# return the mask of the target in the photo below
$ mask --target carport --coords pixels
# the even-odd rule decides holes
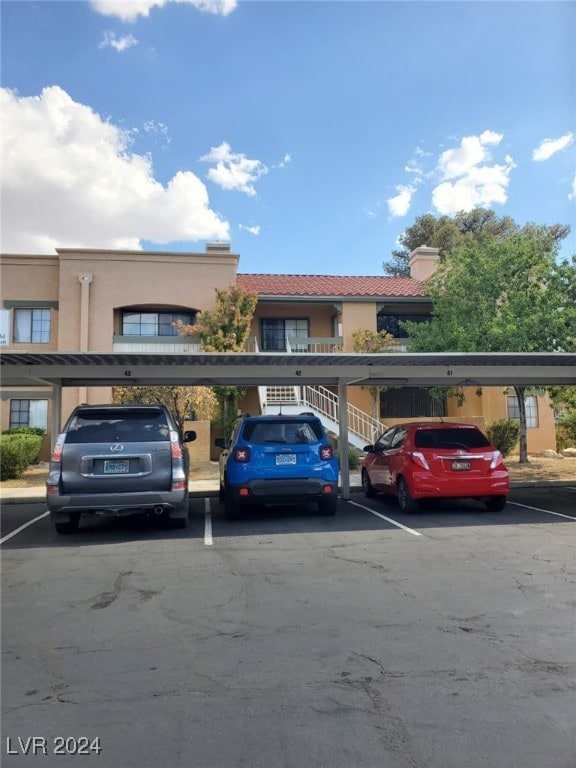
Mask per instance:
[[[72,352],[4,352],[1,358],[1,385],[8,388],[48,386],[52,387],[52,440],[60,430],[62,411],[62,387],[167,385],[176,386],[285,386],[312,385],[337,386],[341,406],[339,423],[342,452],[342,496],[347,500],[350,496],[347,450],[348,446],[347,391],[348,386],[426,387],[533,386],[561,386],[576,385],[576,353],[416,353],[349,354],[223,353],[163,354]]]

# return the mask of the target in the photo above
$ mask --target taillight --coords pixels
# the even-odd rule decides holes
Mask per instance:
[[[503,463],[503,459],[502,455],[500,451],[497,450],[492,453],[491,463],[490,464],[490,469],[492,470]]]
[[[240,463],[247,463],[250,459],[250,450],[247,448],[236,448],[233,455],[235,460]]]
[[[65,438],[65,434],[60,434],[58,437],[51,456],[51,462],[59,462],[61,461],[63,446]]]
[[[170,430],[171,450],[171,457],[174,459],[181,459],[183,456],[183,452],[180,443],[178,434],[176,431]]]
[[[331,446],[329,445],[325,445],[320,448],[320,458],[323,460],[329,460],[333,458],[333,450]]]
[[[418,451],[413,451],[408,453],[409,454],[413,462],[417,465],[429,471],[430,468],[426,459],[423,453]]]

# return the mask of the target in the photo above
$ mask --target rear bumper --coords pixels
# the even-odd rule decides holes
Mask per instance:
[[[493,472],[490,476],[479,477],[462,473],[454,477],[450,475],[444,477],[432,475],[427,472],[419,472],[413,474],[412,478],[407,478],[411,496],[416,499],[435,497],[442,498],[473,498],[489,496],[507,496],[509,492],[509,477],[507,472]]]
[[[46,498],[51,520],[55,522],[67,521],[72,513],[79,513],[117,517],[130,515],[147,514],[159,511],[160,507],[172,517],[185,517],[188,513],[188,489],[174,491],[147,492],[124,494],[104,494],[66,495],[47,494]]]
[[[338,490],[337,483],[319,478],[285,478],[281,479],[265,479],[251,480],[241,484],[230,485],[225,489],[229,499],[234,503],[259,505],[290,505],[310,501],[316,501],[320,499],[328,499],[337,497]]]

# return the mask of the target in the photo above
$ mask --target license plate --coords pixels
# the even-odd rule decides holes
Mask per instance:
[[[466,471],[470,470],[471,466],[470,461],[453,461],[452,464],[452,469],[458,471]]]
[[[129,460],[104,460],[104,473],[109,474],[120,474],[129,472]]]
[[[276,465],[296,465],[296,454],[277,454],[276,457]]]

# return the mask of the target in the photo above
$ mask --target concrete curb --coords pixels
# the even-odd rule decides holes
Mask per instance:
[[[44,487],[33,487],[29,488],[14,488],[0,489],[0,504],[37,503],[44,503],[46,499]],[[576,479],[572,480],[530,481],[518,481],[510,483],[512,489],[533,488],[576,487]],[[189,496],[193,498],[218,495],[218,481],[210,480],[202,480],[198,481],[190,481],[189,488]],[[359,478],[350,479],[350,490],[361,491],[362,487]]]

